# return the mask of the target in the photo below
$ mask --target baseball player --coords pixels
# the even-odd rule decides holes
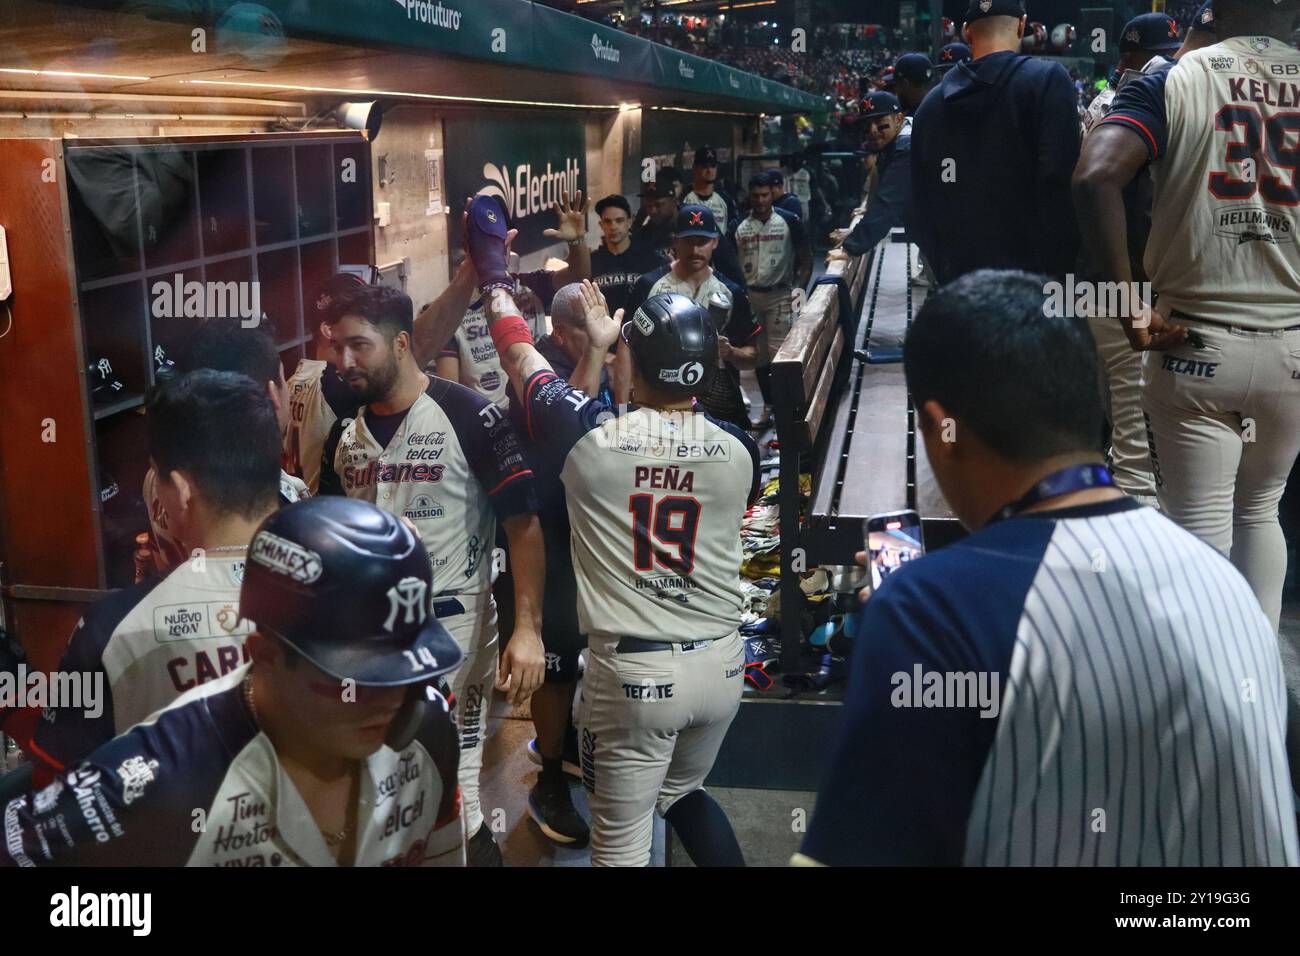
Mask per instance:
[[[323,286],[315,299],[312,314],[316,320],[312,337],[313,357],[302,359],[288,381],[290,419],[285,437],[285,455],[290,473],[303,481],[312,495],[318,490],[321,456],[326,438],[336,422],[356,416],[357,404],[349,389],[343,383],[333,362],[325,316],[345,290],[366,284],[353,273],[340,273]]]
[[[633,359],[633,396],[638,405],[616,419],[609,407],[558,379],[535,348],[510,296],[501,229],[489,229],[487,217],[474,217],[468,245],[489,302],[492,336],[513,387],[523,398],[528,434],[555,455],[567,496],[580,623],[588,636],[588,666],[579,708],[582,770],[591,799],[593,865],[647,865],[650,854],[653,812],[658,809],[676,829],[693,860],[699,865],[740,865],[743,861],[727,817],[701,788],[740,702],[745,654],[740,638],[739,530],[744,511],[758,489],[758,451],[744,431],[695,411],[693,394],[717,369],[717,335],[710,314],[683,295],[655,295],[636,311],[626,331]],[[596,289],[588,285],[592,300],[586,319],[591,350],[599,355],[619,336],[621,315],[605,316]]]
[[[554,207],[558,220],[557,227],[545,230],[544,235],[567,243],[569,247],[568,266],[557,272],[542,270],[516,275],[516,293],[535,334],[539,337],[546,332],[545,317],[556,289],[566,284],[591,277],[591,253],[586,244],[586,215],[589,204],[583,205],[583,194],[579,189],[571,202],[566,190]],[[450,381],[459,381],[505,411],[509,408],[505,378],[488,334],[482,298],[471,303],[453,337],[439,353],[435,367],[435,374]]]
[[[785,211],[801,219],[805,218],[805,211],[800,201],[794,194],[786,192],[784,173],[778,168],[773,168],[760,175],[765,175],[772,194],[772,199],[774,207]]]
[[[1205,0],[1193,17],[1185,34],[1183,44],[1175,56],[1175,60],[1186,53],[1218,42],[1217,30],[1214,19],[1213,0]]]
[[[1300,200],[1296,169],[1297,108],[1300,104],[1300,53],[1286,42],[1300,7],[1298,0],[1215,0],[1214,15],[1221,42],[1184,55],[1172,69],[1136,78],[1117,94],[1111,111],[1090,133],[1074,181],[1091,254],[1110,279],[1126,283],[1131,277],[1121,190],[1150,161],[1156,196],[1144,262],[1158,302],[1132,302],[1122,321],[1133,348],[1145,351],[1141,393],[1160,508],[1230,558],[1248,580],[1275,629],[1279,620],[1287,551],[1278,519],[1278,503],[1300,446],[1300,252],[1294,239],[1294,210]]]
[[[5,802],[6,839],[0,846],[0,865],[286,866],[464,865],[464,837],[457,800],[457,737],[446,700],[429,684],[460,662],[459,648],[429,609],[430,565],[417,536],[390,515],[364,502],[320,497],[275,512],[255,531],[239,599],[239,612],[250,621],[250,663],[183,696],[168,708],[96,750],[46,787]]]
[[[1162,13],[1144,13],[1133,18],[1124,25],[1120,40],[1121,56],[1113,76],[1105,89],[1093,98],[1084,117],[1085,135],[1108,113],[1118,89],[1137,76],[1165,68],[1174,62],[1173,57],[1180,49],[1177,24],[1173,19]]]
[[[771,415],[771,362],[783,343],[793,323],[792,289],[804,289],[811,275],[812,265],[808,236],[801,219],[785,210],[774,207],[772,193],[766,178],[760,174],[752,178],[750,184],[751,212],[735,229],[734,238],[747,283],[747,294],[754,316],[761,328],[757,345],[757,376],[765,402],[764,421]]]
[[[755,368],[759,359],[758,344],[761,334],[745,290],[711,266],[712,256],[720,244],[711,211],[702,206],[684,206],[678,211],[673,242],[675,259],[639,279],[628,301],[628,308],[634,311],[652,296],[665,293],[681,294],[706,309],[713,318],[719,338],[718,359],[720,371],[700,393],[701,404],[712,414],[743,429],[750,427],[740,383],[739,370]],[[625,344],[620,343],[614,383],[622,392],[617,396],[620,404],[629,400],[632,359]]]
[[[631,206],[622,195],[610,195],[596,203],[595,209],[603,237],[602,244],[591,253],[592,279],[601,290],[611,308],[624,308],[635,283],[643,275],[659,267],[663,261],[656,251],[642,241],[634,240],[630,234]]]
[[[58,670],[96,675],[107,691],[100,714],[72,708],[49,708],[36,728],[30,751],[48,781],[48,773],[67,770],[89,753],[191,689],[216,680],[248,662],[244,642],[249,629],[238,613],[239,588],[245,572],[247,546],[260,522],[278,507],[280,435],[275,409],[265,390],[245,376],[202,369],[168,382],[151,399],[146,420],[150,457],[157,480],[157,493],[187,558],[162,578],[153,577],[102,599],[90,608],[74,629]]]
[[[414,523],[432,562],[433,611],[461,647],[466,659],[451,679],[461,736],[460,787],[465,808],[470,865],[500,865],[500,852],[484,822],[479,797],[479,778],[494,671],[497,689],[507,692],[512,703],[523,703],[543,680],[544,653],[539,634],[544,554],[532,478],[513,426],[496,406],[463,386],[422,373],[412,353],[412,306],[408,297],[395,289],[369,286],[349,292],[329,319],[334,352],[345,381],[363,406],[351,422],[337,424],[325,444],[320,491],[363,499]],[[496,522],[506,529],[515,581],[515,628],[497,666],[497,608],[491,593]]]
[[[718,159],[717,152],[712,146],[700,146],[694,153],[692,169],[693,187],[683,198],[683,204],[704,205],[712,211],[721,232],[726,235],[730,226],[738,220],[738,211],[733,201],[726,195],[717,191],[715,187],[718,173]]]
[[[272,336],[263,328],[245,329],[236,322],[209,320],[200,326],[189,345],[185,367],[190,370],[207,369],[241,374],[263,385],[273,405],[282,440],[289,434],[292,417],[289,389],[283,374],[283,366]],[[155,549],[155,562],[160,573],[165,573],[184,561],[193,547],[182,539],[167,511],[156,472],[152,467],[146,474],[143,486],[143,498],[147,505]],[[309,496],[310,492],[302,478],[286,471],[281,467],[279,483],[280,503],[288,504]]]

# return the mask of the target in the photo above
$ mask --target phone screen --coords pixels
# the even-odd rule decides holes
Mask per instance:
[[[925,553],[920,515],[910,510],[875,516],[867,519],[866,538],[866,548],[871,575],[872,590],[878,589],[886,577]]]

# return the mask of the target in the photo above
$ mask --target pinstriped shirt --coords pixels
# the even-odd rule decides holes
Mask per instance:
[[[1300,864],[1294,803],[1285,749],[1285,689],[1276,638],[1244,579],[1224,558],[1153,510],[1121,501],[1024,516],[995,524],[892,575],[865,608],[854,655],[845,720],[802,852],[823,862],[897,864],[1199,866]],[[979,674],[997,693],[988,700],[961,700],[951,675]]]

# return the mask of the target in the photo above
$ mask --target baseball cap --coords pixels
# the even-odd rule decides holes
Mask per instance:
[[[965,22],[973,22],[979,19],[992,16],[1010,16],[1018,19],[1026,14],[1023,3],[1019,0],[971,0],[965,18]]]
[[[1173,52],[1181,47],[1176,21],[1162,13],[1144,13],[1133,18],[1126,23],[1121,34],[1120,45],[1121,54],[1136,51]]]
[[[933,74],[933,66],[925,53],[911,52],[900,56],[894,65],[894,79],[903,79],[914,85],[919,85],[928,82]]]
[[[1206,0],[1197,11],[1190,24],[1190,31],[1197,32],[1204,32],[1217,35],[1217,26],[1214,20],[1213,4],[1211,0]]]
[[[879,80],[881,85],[887,87],[892,86],[896,79],[896,67],[893,65],[888,65],[882,69]]]
[[[647,199],[654,199],[671,198],[675,196],[675,190],[672,182],[664,176],[656,181],[645,183],[639,195]]]
[[[607,209],[612,208],[616,208],[621,210],[630,217],[632,214],[630,203],[621,195],[617,194],[612,194],[598,201],[595,206],[595,210],[598,217]]]
[[[890,115],[903,111],[900,102],[894,94],[884,91],[878,91],[865,96],[862,101],[862,117],[869,119],[883,115]]]
[[[688,204],[681,207],[677,214],[674,232],[675,238],[696,236],[710,238],[718,234],[716,221],[711,210],[705,206],[694,204]]]
[[[776,168],[772,168],[763,172],[763,176],[769,186],[783,186],[784,182],[784,177],[781,171]]]
[[[713,147],[705,145],[697,148],[694,153],[693,164],[694,167],[701,167],[716,166],[719,164],[716,150]]]
[[[971,60],[973,56],[971,49],[965,43],[955,42],[946,45],[941,49],[938,59],[938,65],[946,66]]]

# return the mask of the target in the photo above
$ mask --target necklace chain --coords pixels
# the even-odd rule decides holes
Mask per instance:
[[[341,830],[334,832],[327,831],[322,828],[318,827],[327,845],[332,848],[340,846],[346,839],[354,827],[352,823],[347,823]],[[260,728],[261,724],[254,700],[251,678],[251,674],[245,677],[243,684],[243,696],[249,711],[256,725]]]

